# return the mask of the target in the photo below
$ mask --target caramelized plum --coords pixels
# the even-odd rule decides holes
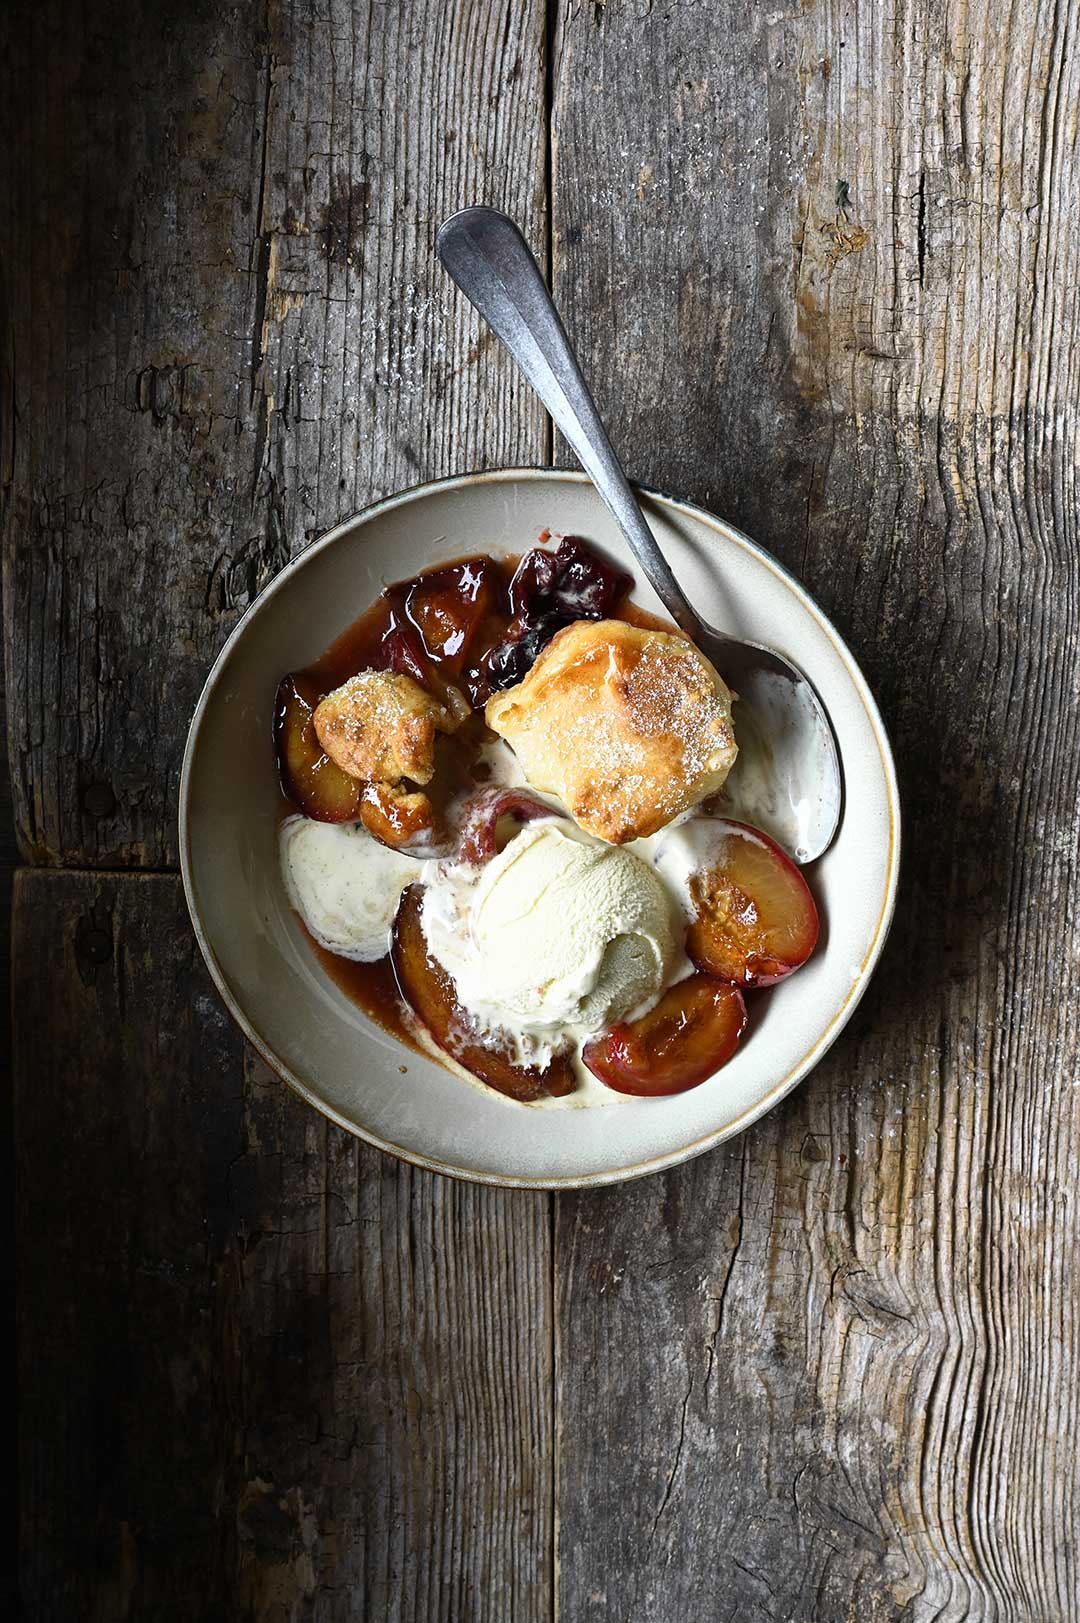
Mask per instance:
[[[556,553],[535,547],[523,556],[510,582],[509,593],[510,612],[513,618],[523,624],[538,623],[546,616],[555,612],[553,598],[558,577]]]
[[[471,703],[480,710],[492,694],[514,685],[524,679],[544,647],[559,627],[555,625],[526,629],[514,623],[506,639],[498,643],[483,656],[478,665],[469,669],[464,678]]]
[[[428,665],[420,648],[418,635],[412,626],[404,626],[392,620],[379,642],[377,663],[379,668],[387,669],[409,676],[423,686],[428,682],[430,674]]]
[[[709,868],[690,877],[690,894],[697,915],[687,934],[687,952],[698,969],[746,987],[771,985],[803,964],[814,949],[820,928],[816,906],[802,873],[777,844],[761,831],[731,820],[718,820],[723,832]]]
[[[361,785],[328,758],[316,736],[313,720],[314,711],[323,696],[318,680],[302,672],[285,677],[279,686],[275,705],[274,736],[281,784],[284,792],[308,817],[325,822],[357,821],[360,817]]]
[[[500,818],[511,817],[521,824],[554,815],[552,808],[520,789],[494,787],[482,790],[468,801],[462,810],[458,854],[459,860],[481,865],[495,855],[498,849],[497,828]]]
[[[451,677],[460,674],[480,626],[495,607],[501,594],[504,579],[493,559],[482,555],[423,573],[411,580],[387,588],[384,596],[391,606],[391,622],[382,642],[397,669],[406,669],[408,674],[416,676],[414,666],[429,675],[435,666]]]
[[[452,979],[429,953],[421,922],[422,888],[413,884],[404,891],[393,928],[391,957],[400,993],[430,1034],[435,1042],[470,1072],[498,1092],[525,1103],[546,1095],[560,1097],[575,1090],[576,1080],[569,1058],[557,1057],[545,1068],[515,1065],[507,1054],[481,1042],[470,1026],[468,1014],[458,1002]]]
[[[632,1022],[624,1022],[586,1043],[582,1060],[599,1079],[617,1092],[644,1096],[666,1096],[685,1091],[703,1082],[734,1055],[746,1022],[745,1003],[738,987],[698,972],[672,986],[649,1013]]]

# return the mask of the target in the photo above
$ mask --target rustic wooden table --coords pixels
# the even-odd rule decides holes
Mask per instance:
[[[11,772],[21,852],[13,920],[21,1306],[23,1598],[27,1619],[483,1619],[784,1620],[1075,1619],[1080,1613],[1080,1198],[1078,771],[1077,339],[1080,335],[1080,12],[1061,0],[606,0],[247,0],[15,1],[6,16],[1,443]],[[305,1109],[246,1052],[202,973],[177,879],[176,793],[185,724],[213,655],[254,593],[308,540],[376,495],[458,469],[552,459],[545,417],[432,261],[437,222],[470,200],[508,208],[549,263],[555,291],[632,475],[714,508],[760,539],[807,582],[863,661],[896,743],[908,818],[902,902],[886,959],[856,1019],[812,1079],[742,1138],[678,1171],[607,1192],[552,1197],[468,1187],[395,1164]]]

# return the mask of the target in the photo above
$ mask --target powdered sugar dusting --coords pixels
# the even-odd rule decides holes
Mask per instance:
[[[583,825],[603,838],[617,842],[652,831],[719,786],[736,754],[728,691],[697,650],[683,640],[656,633],[636,633],[630,642],[624,627],[617,635],[600,633],[604,640],[587,642],[577,658],[554,666],[548,681],[541,667],[531,689],[527,678],[512,712],[500,719],[531,780],[555,789]],[[585,640],[576,626],[567,632]]]

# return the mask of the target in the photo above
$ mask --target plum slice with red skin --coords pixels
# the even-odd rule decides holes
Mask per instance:
[[[521,824],[557,815],[552,808],[520,789],[490,787],[481,790],[464,803],[461,813],[458,853],[459,860],[478,865],[486,862],[498,852],[497,825],[502,818],[509,816]]]
[[[616,1091],[637,1096],[668,1096],[698,1086],[727,1062],[736,1051],[746,1022],[745,1004],[738,986],[698,972],[671,986],[648,1013],[631,1022],[623,1022],[587,1042],[581,1055],[585,1064],[604,1084]]]
[[[691,876],[689,891],[695,914],[687,935],[687,953],[700,970],[746,987],[768,986],[781,980],[803,964],[813,951],[819,935],[819,919],[815,901],[800,870],[775,841],[758,829],[729,819],[717,819],[717,843],[708,867]]]
[[[324,694],[318,679],[302,672],[287,675],[279,685],[275,703],[274,738],[281,784],[284,793],[310,818],[326,822],[358,821],[360,815],[362,784],[347,774],[326,755],[316,735],[313,720],[314,711]]]
[[[465,1010],[458,1001],[452,979],[429,952],[422,924],[422,886],[412,884],[404,891],[392,929],[391,959],[400,994],[438,1045],[475,1076],[495,1090],[523,1103],[548,1095],[558,1098],[575,1090],[578,1082],[569,1058],[556,1055],[546,1067],[516,1066],[508,1055],[480,1041]]]

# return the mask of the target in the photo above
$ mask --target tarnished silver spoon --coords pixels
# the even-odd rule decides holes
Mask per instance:
[[[728,635],[711,626],[691,607],[654,538],[608,438],[541,273],[518,227],[506,215],[485,207],[471,207],[452,215],[438,231],[437,252],[446,270],[509,350],[604,499],[643,571],[673,619],[703,651],[739,698],[734,718],[740,754],[726,786],[725,810],[763,827],[800,862],[809,862],[827,850],[837,830],[842,800],[842,776],[834,734],[824,707],[806,677],[793,663],[772,649]]]

